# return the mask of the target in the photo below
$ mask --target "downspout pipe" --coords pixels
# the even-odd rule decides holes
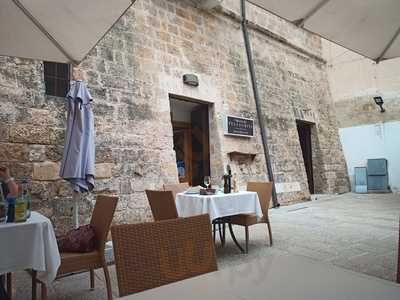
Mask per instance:
[[[280,206],[278,202],[275,185],[270,156],[267,138],[267,134],[261,108],[261,103],[257,84],[257,80],[255,70],[250,42],[247,25],[248,22],[246,18],[246,0],[241,0],[241,23],[246,51],[249,69],[251,79],[254,98],[256,106],[257,114],[259,122],[261,134],[264,153],[269,180],[273,183],[272,191],[272,195],[273,207],[276,208]]]

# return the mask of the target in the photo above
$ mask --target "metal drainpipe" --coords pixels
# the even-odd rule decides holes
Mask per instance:
[[[274,178],[270,159],[269,150],[265,125],[263,121],[262,113],[261,109],[260,98],[257,85],[257,80],[255,72],[254,61],[253,63],[252,53],[247,26],[246,11],[246,0],[241,0],[241,22],[247,56],[250,74],[255,102],[256,106],[257,114],[260,126],[263,147],[269,180],[273,182],[272,195],[273,207],[276,208],[280,206],[278,202],[277,197],[275,186]]]

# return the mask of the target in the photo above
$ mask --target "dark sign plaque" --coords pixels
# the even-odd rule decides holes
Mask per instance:
[[[231,116],[227,116],[226,119],[225,129],[225,133],[226,135],[230,135],[246,137],[253,137],[253,132],[254,120],[245,118]]]

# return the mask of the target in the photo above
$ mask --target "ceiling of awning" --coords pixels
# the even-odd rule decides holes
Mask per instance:
[[[107,32],[132,4],[134,0],[60,0],[0,0],[0,55],[13,56],[17,57],[78,64]]]
[[[377,61],[394,58],[400,56],[400,0],[249,0],[247,1],[258,6],[330,41]]]

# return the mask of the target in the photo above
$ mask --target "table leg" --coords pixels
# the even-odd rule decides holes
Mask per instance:
[[[213,222],[212,226],[213,224],[213,242],[215,246],[216,240],[216,223]]]
[[[225,222],[222,218],[221,220],[218,224],[219,236],[220,236],[221,246],[224,247],[225,243]]]
[[[221,245],[223,245],[223,241],[222,230],[222,223],[218,223],[218,230],[220,239]]]
[[[228,226],[232,239],[236,245],[240,250],[243,253],[245,253],[244,249],[241,246],[236,239],[236,238],[233,231],[232,225],[229,220],[228,225]]]
[[[41,300],[46,300],[48,299],[47,294],[47,287],[45,283],[41,283]]]
[[[32,275],[31,273],[32,279],[32,300],[36,300],[37,298],[37,271],[33,270],[32,271]]]
[[[227,223],[223,222],[222,227],[222,247],[226,246],[225,245],[226,237],[226,224]]]
[[[225,243],[225,218],[216,218],[218,219],[214,219],[212,223],[213,227],[213,240],[215,245],[216,243],[216,238],[217,230],[220,238],[222,248],[223,247]]]
[[[6,278],[7,276],[7,291],[9,298],[9,300],[12,300],[12,293],[13,295],[12,286],[12,275],[11,273],[7,273]]]

